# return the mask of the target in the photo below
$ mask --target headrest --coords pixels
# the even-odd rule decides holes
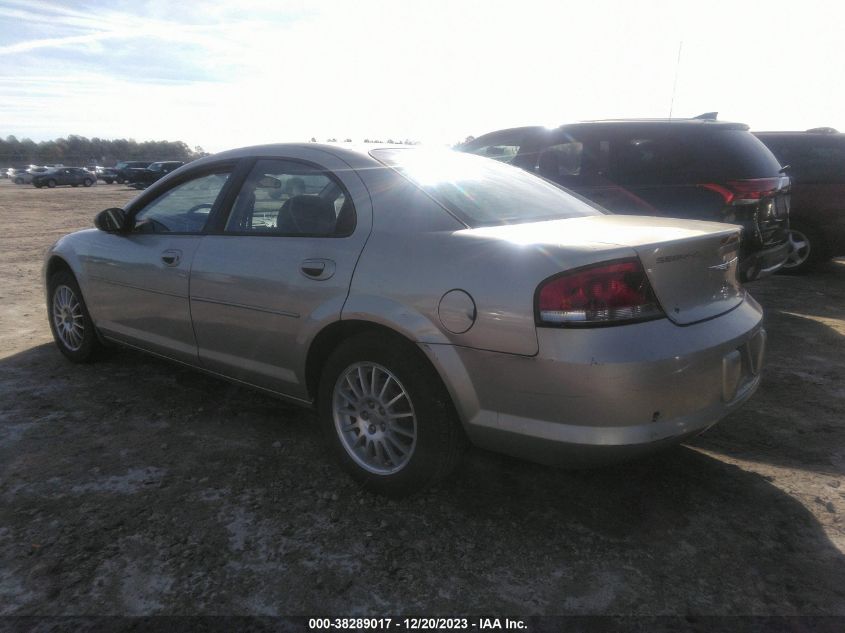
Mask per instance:
[[[302,194],[289,199],[284,206],[288,208],[288,212],[297,232],[309,234],[331,234],[335,232],[336,216],[333,204],[317,196]]]

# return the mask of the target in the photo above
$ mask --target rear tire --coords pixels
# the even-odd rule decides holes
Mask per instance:
[[[466,440],[451,399],[440,378],[419,349],[405,339],[371,333],[356,336],[341,343],[329,358],[322,372],[318,393],[318,414],[323,437],[330,451],[348,474],[370,491],[392,497],[408,496],[447,477],[457,466],[466,447]]]
[[[24,184],[24,180],[21,178],[16,178],[12,181],[17,185]]]
[[[76,279],[69,271],[59,271],[48,280],[48,317],[53,337],[62,354],[75,363],[85,363],[93,361],[101,354],[103,347],[99,340],[92,320],[89,314]]]
[[[93,182],[90,178],[86,178],[82,183],[84,187],[88,187],[92,186]]]
[[[786,274],[807,274],[829,259],[821,234],[812,227],[799,224],[792,224],[789,233],[790,252],[786,262],[780,270]]]
[[[57,181],[53,179],[49,179],[46,184],[50,188],[55,188],[57,185]]]

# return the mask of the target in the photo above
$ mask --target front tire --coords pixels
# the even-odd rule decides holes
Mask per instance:
[[[86,178],[82,183],[84,187],[88,187],[92,186],[93,182],[93,180],[89,178]]]
[[[343,342],[329,358],[322,372],[318,394],[318,409],[321,431],[330,451],[347,473],[369,490],[386,496],[399,497],[415,493],[443,479],[451,473],[460,461],[466,442],[451,400],[439,377],[421,352],[412,344],[402,339],[378,334],[363,334]]]
[[[48,316],[53,337],[60,351],[70,360],[77,363],[85,363],[94,360],[100,353],[102,348],[75,277],[69,271],[60,271],[52,276],[48,283]]]
[[[47,186],[50,188],[55,188],[57,185],[57,181],[53,179],[51,179],[47,181]]]

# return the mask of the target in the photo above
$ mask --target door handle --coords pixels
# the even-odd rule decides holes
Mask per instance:
[[[306,259],[301,262],[300,270],[304,275],[310,279],[319,280],[325,280],[331,278],[335,271],[335,262],[328,259]]]
[[[180,263],[181,259],[182,251],[173,249],[175,250],[168,250],[164,251],[161,255],[161,259],[164,264],[168,266],[176,266]]]

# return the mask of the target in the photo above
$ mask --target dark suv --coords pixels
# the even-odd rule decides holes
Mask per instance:
[[[744,227],[739,266],[741,279],[748,281],[778,270],[788,257],[789,193],[790,183],[776,157],[741,124],[716,121],[712,116],[693,119],[592,121],[566,125],[553,129],[537,126],[516,128],[489,133],[460,146],[458,150],[486,156],[521,167],[578,193],[615,213],[664,216],[736,223]]]
[[[845,135],[831,128],[816,128],[805,132],[760,132],[755,135],[768,146],[784,166],[792,181],[792,199],[790,217],[790,239],[792,250],[784,268],[784,272],[805,272],[835,256],[845,255]]]
[[[127,179],[131,186],[140,189],[144,188],[185,164],[180,161],[161,161],[154,162],[144,169],[130,169]]]
[[[115,166],[117,184],[121,184],[132,181],[130,179],[133,169],[145,169],[150,165],[150,161],[120,161]]]

